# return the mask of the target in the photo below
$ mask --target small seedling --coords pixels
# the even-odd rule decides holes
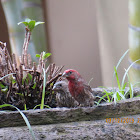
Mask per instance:
[[[35,20],[32,20],[28,18],[26,18],[25,21],[19,22],[18,25],[23,24],[25,25],[27,31],[28,29],[29,32],[33,32],[31,31],[38,25],[46,23],[44,22],[39,22],[41,21],[36,22]]]
[[[40,57],[38,58],[43,57],[41,59],[44,61],[46,59],[50,56],[51,56],[51,53],[47,53],[43,51],[42,54],[43,55],[37,54],[36,53],[36,57]]]

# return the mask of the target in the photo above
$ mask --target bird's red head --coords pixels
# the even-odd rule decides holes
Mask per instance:
[[[82,76],[77,72],[78,71],[71,69],[67,69],[69,70],[65,70],[62,76],[67,78],[69,80],[76,80]]]

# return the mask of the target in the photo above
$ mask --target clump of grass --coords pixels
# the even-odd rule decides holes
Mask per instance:
[[[103,100],[107,102],[111,102],[115,101],[113,102],[117,103],[117,101],[123,100],[129,97],[129,98],[133,98],[134,96],[133,90],[135,85],[132,85],[132,83],[130,81],[128,73],[130,69],[134,64],[135,63],[138,61],[140,61],[140,59],[135,61],[136,62],[133,62],[126,70],[125,68],[125,72],[122,79],[122,82],[119,78],[117,70],[120,64],[126,55],[129,51],[128,49],[122,56],[118,62],[116,66],[115,68],[114,66],[113,80],[115,76],[116,78],[116,82],[117,80],[118,89],[116,90],[113,86],[113,90],[109,92],[105,89],[104,90],[104,95],[102,97],[98,97],[99,99],[97,103],[98,106],[99,104],[102,100]],[[127,76],[127,82],[125,82],[126,78]]]

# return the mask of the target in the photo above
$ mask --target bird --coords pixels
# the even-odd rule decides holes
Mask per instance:
[[[84,107],[90,107],[94,105],[94,103],[95,97],[93,96],[91,87],[88,85],[86,83],[80,74],[76,70],[72,69],[68,69],[64,71],[62,75],[64,77],[68,80],[68,87],[70,92],[72,96],[79,104],[79,106]]]
[[[79,104],[71,95],[68,88],[68,83],[65,81],[59,81],[55,83],[53,87],[53,91],[56,93],[56,97],[57,107],[66,107],[70,108],[77,107]]]

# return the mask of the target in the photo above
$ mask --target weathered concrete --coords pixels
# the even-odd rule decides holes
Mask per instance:
[[[128,118],[136,120],[133,122],[135,123],[129,123],[123,122],[117,123],[119,122],[108,123],[107,124],[106,119],[94,121],[84,121],[80,122],[64,123],[48,125],[42,125],[32,126],[32,130],[33,129],[35,134],[36,140],[139,140],[140,138],[140,125],[138,122],[140,116],[136,115],[134,116],[127,116]],[[9,128],[0,128],[0,140],[32,140],[32,138],[27,127],[13,127]],[[124,120],[124,118],[121,119]]]
[[[72,139],[77,140],[81,139],[86,140],[113,140],[111,139],[120,140],[128,139],[133,140],[139,140],[140,138],[140,97],[136,97],[138,98],[128,99],[124,101],[121,101],[115,105],[114,103],[109,103],[98,106],[86,108],[56,108],[50,109],[38,110],[22,111],[27,117],[31,124],[35,134],[37,140],[66,140],[66,139],[70,140]],[[20,114],[17,111],[13,112],[0,112],[0,140],[19,140],[21,139],[28,140],[32,139],[28,129],[25,124]],[[20,127],[14,127],[18,125]]]

